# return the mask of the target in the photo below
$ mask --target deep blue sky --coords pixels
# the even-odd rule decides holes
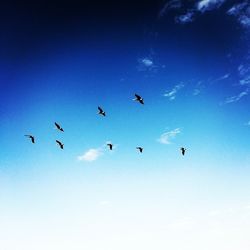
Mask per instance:
[[[0,231],[5,233],[3,237],[6,250],[15,250],[16,246],[24,244],[28,250],[33,248],[28,235],[32,234],[34,241],[40,242],[41,249],[69,249],[74,241],[78,242],[74,249],[128,249],[137,249],[143,240],[145,249],[152,249],[150,244],[158,249],[184,249],[188,240],[183,238],[183,245],[174,245],[188,230],[193,240],[190,244],[194,250],[201,249],[202,244],[195,241],[199,230],[205,233],[203,241],[209,243],[212,236],[216,246],[210,245],[208,249],[230,249],[223,239],[230,238],[234,233],[227,223],[245,228],[242,232],[235,236],[234,242],[250,242],[244,236],[249,230],[249,224],[236,224],[249,220],[249,203],[250,131],[249,88],[250,80],[249,59],[250,6],[247,1],[212,0],[190,1],[52,1],[9,1],[0,5],[0,202],[4,205],[0,212],[7,218]],[[135,92],[144,97],[145,106],[133,101]],[[88,243],[81,241],[81,233],[90,228]],[[165,232],[176,230],[170,242],[164,242]],[[108,116],[102,117],[97,115],[97,106],[103,107]],[[105,144],[108,140],[115,144],[114,152],[109,152]],[[24,134],[33,134],[37,140],[33,146]],[[47,228],[58,232],[52,244]],[[54,121],[62,125],[64,134],[54,130]],[[29,221],[23,237],[18,236],[25,221]],[[56,138],[66,144],[62,151],[55,143]],[[179,149],[187,146],[187,154],[183,158]],[[139,154],[136,150],[137,145],[144,147],[144,154]],[[128,232],[135,227],[136,240]],[[63,244],[59,239],[68,237],[68,244]],[[239,218],[237,213],[246,215],[246,220]],[[44,228],[36,225],[34,221],[43,224]],[[73,238],[71,229],[78,235]],[[206,217],[212,216],[213,224]],[[148,238],[148,234],[152,235],[152,243]],[[10,241],[10,234],[16,240]],[[44,241],[39,235],[45,235]],[[163,242],[159,246],[154,242]],[[206,225],[199,229],[200,224]]]

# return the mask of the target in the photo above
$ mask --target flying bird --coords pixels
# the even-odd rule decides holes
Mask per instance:
[[[25,135],[25,136],[30,138],[32,143],[35,143],[35,139],[34,136],[30,135]]]
[[[142,97],[137,94],[135,94],[135,96],[136,98],[132,100],[136,101],[140,102],[138,103],[144,104],[144,101]]]
[[[136,147],[136,149],[138,149],[141,154],[143,152],[143,148],[141,147]]]
[[[63,128],[57,123],[55,122],[56,129],[60,130],[60,131],[64,132]]]
[[[109,143],[107,143],[107,145],[111,151],[113,148],[113,144]]]
[[[64,145],[63,143],[57,140],[56,139],[56,143],[61,147],[59,148],[63,149]]]
[[[98,106],[99,113],[98,114],[105,116],[106,114],[102,108]]]
[[[186,149],[182,147],[180,149],[183,156],[185,155]]]

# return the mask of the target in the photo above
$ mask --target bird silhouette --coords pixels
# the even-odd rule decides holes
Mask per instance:
[[[143,152],[143,148],[141,147],[136,147],[136,149],[138,149],[141,154]]]
[[[185,155],[186,149],[183,147],[180,148],[180,149],[183,156]]]
[[[113,148],[113,144],[109,143],[107,143],[107,146],[109,146],[109,149],[112,150]]]
[[[64,132],[63,128],[57,123],[55,122],[56,129],[60,130],[60,131]]]
[[[56,142],[60,147],[62,150],[64,148],[64,144],[61,142],[57,140],[56,141]]]
[[[134,100],[137,101],[142,104],[144,104],[144,100],[143,99],[140,95],[136,94],[135,95],[136,98],[132,100]]]
[[[106,116],[106,114],[101,107],[98,106],[99,113],[98,114],[105,116]]]
[[[35,143],[35,139],[34,136],[30,135],[25,135],[25,136],[30,138],[32,143]]]

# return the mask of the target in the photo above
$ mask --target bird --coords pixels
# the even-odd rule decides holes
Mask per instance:
[[[112,150],[113,148],[113,144],[109,143],[107,143],[107,146],[109,146],[109,149]]]
[[[180,148],[180,149],[183,156],[185,155],[185,153],[186,149],[183,147]]]
[[[30,138],[32,143],[35,143],[35,137],[31,135],[25,135],[25,136]]]
[[[60,131],[64,132],[63,128],[57,123],[55,122],[56,129],[60,130]]]
[[[140,102],[138,103],[144,104],[144,101],[142,97],[137,94],[135,94],[135,96],[136,98],[132,100],[136,101]]]
[[[138,149],[141,154],[143,152],[143,148],[141,147],[136,147],[136,149]]]
[[[61,147],[59,148],[63,149],[64,145],[63,143],[57,140],[56,139],[56,143]]]
[[[99,113],[98,114],[105,116],[106,116],[106,114],[101,107],[98,106]]]

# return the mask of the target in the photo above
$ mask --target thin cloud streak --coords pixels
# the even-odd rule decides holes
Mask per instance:
[[[157,141],[162,144],[170,144],[173,142],[171,142],[177,135],[181,133],[181,132],[180,128],[176,128],[176,129],[169,131],[163,133]]]
[[[175,86],[174,87],[171,91],[165,93],[164,96],[168,98],[169,98],[170,102],[171,101],[175,100],[176,96],[180,89],[182,89],[184,86],[185,85],[181,83],[179,84],[178,84]]]
[[[181,0],[172,0],[168,2],[164,4],[164,5],[161,9],[158,14],[158,18],[160,18],[164,16],[168,11],[169,10],[173,9],[177,9],[181,8],[182,5]]]
[[[237,102],[245,96],[248,95],[249,90],[248,89],[244,91],[243,91],[237,95],[230,97],[227,98],[224,103],[227,104]]]

